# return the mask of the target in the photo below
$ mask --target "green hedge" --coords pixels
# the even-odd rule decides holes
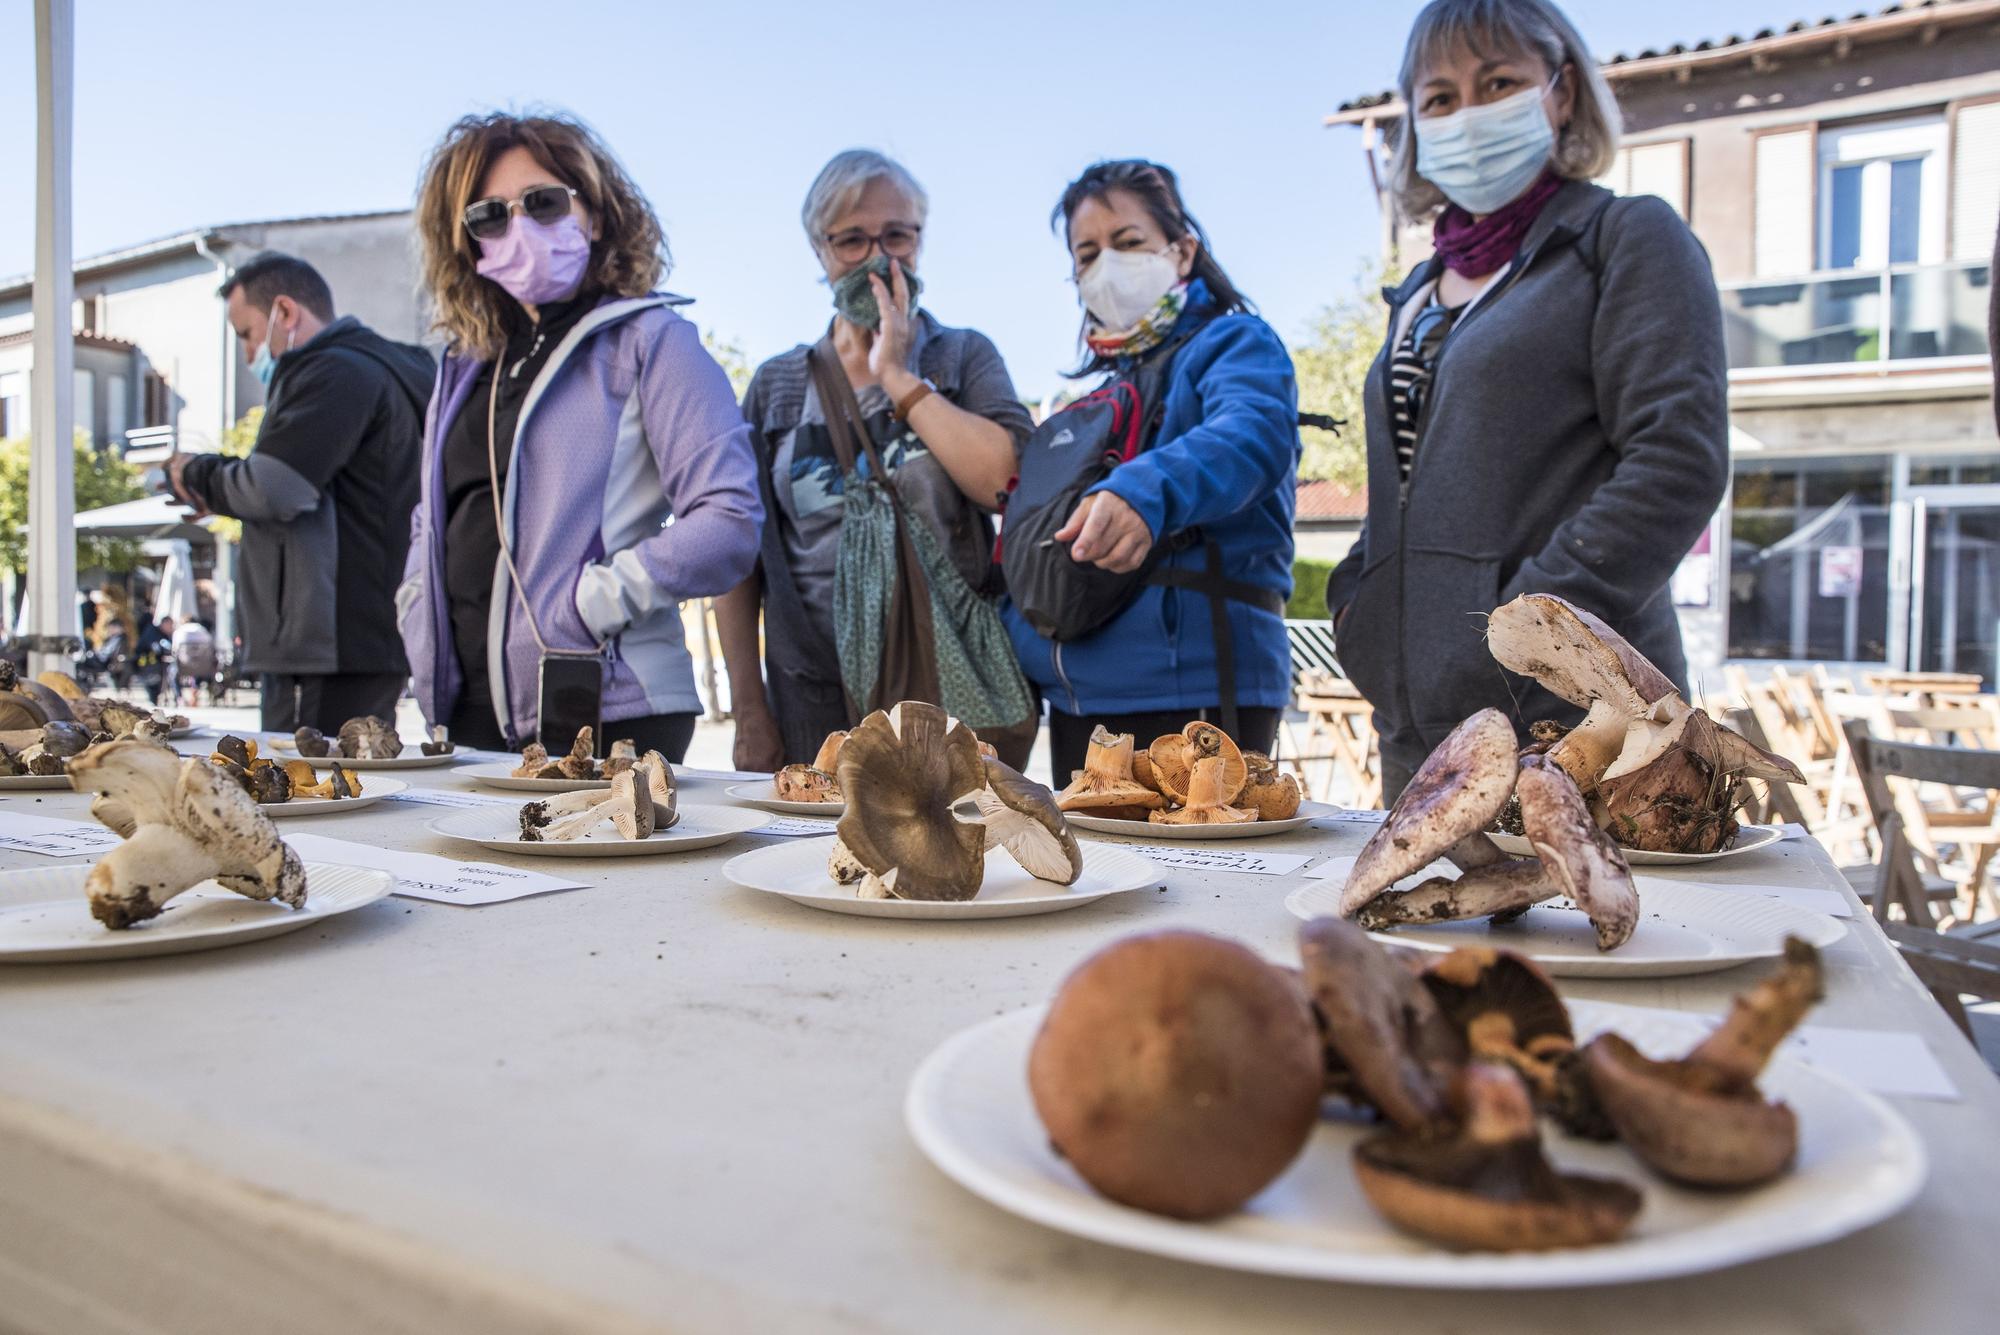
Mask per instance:
[[[1327,580],[1336,563],[1300,557],[1293,562],[1294,591],[1286,609],[1286,618],[1308,620],[1326,620],[1328,613],[1325,598]]]

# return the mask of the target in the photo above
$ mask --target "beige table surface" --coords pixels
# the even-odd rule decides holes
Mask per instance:
[[[1670,1332],[1974,1332],[2000,1327],[2000,1087],[1865,919],[1828,953],[1831,992],[1815,1023],[1921,1032],[1966,1096],[1960,1103],[1893,1099],[1925,1138],[1933,1168],[1921,1198],[1897,1219],[1834,1245],[1706,1276],[1584,1291],[1489,1294],[1414,1291],[1266,1278],[1153,1258],[1067,1237],[993,1209],[933,1170],[904,1132],[900,1106],[911,1071],[939,1042],[973,1022],[1046,999],[1071,965],[1114,937],[1173,924],[1221,932],[1272,952],[1288,951],[1297,924],[1282,904],[1295,878],[1165,872],[1160,889],[1046,917],[950,924],[838,917],[728,886],[721,865],[759,839],[701,853],[618,863],[495,858],[592,882],[591,888],[473,909],[398,899],[274,940],[209,953],[88,965],[0,966],[0,1331],[1124,1331]],[[388,803],[291,827],[340,838],[454,855],[423,826],[443,808]],[[1577,996],[1718,1013],[1755,970],[1681,979],[1567,984]],[[1706,879],[1848,888],[1815,843],[1796,840],[1710,866]],[[1342,824],[1250,844],[1266,851],[1355,852],[1368,827]],[[82,797],[0,798],[0,809],[83,819]],[[426,787],[470,788],[445,770],[400,775]],[[718,800],[722,781],[687,780],[689,800]],[[54,863],[7,851],[0,869]]]

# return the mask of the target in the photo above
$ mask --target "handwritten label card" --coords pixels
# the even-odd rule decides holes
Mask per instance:
[[[316,835],[291,835],[286,839],[304,859],[365,866],[389,871],[397,877],[396,895],[462,905],[491,904],[554,891],[585,888],[586,883],[484,862],[462,862],[439,856],[394,850]]]
[[[1213,871],[1272,876],[1294,875],[1309,859],[1305,855],[1258,853],[1241,850],[1188,846],[1132,845],[1131,849],[1159,865],[1199,871]]]
[[[116,833],[94,822],[80,822],[20,813],[0,812],[0,847],[51,857],[99,856],[118,846],[123,841]]]
[[[481,794],[413,787],[383,799],[388,802],[404,802],[455,808],[471,808],[519,805],[530,799],[511,799]]]
[[[785,837],[810,837],[837,834],[837,821],[806,818],[782,817],[772,821],[768,824],[750,832],[757,835]]]

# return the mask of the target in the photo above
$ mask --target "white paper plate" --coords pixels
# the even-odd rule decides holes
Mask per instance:
[[[609,789],[609,780],[542,779],[515,777],[511,772],[516,765],[512,762],[490,762],[459,767],[454,773],[487,787],[503,790],[542,793],[560,793],[573,791]]]
[[[269,816],[283,818],[320,816],[363,809],[406,790],[409,785],[405,781],[387,778],[374,778],[362,781],[363,791],[359,797],[332,799],[324,798],[294,798],[282,803],[260,803],[259,808]]]
[[[1895,1214],[1913,1199],[1927,1175],[1923,1144],[1905,1120],[1880,1098],[1782,1056],[1767,1071],[1760,1086],[1797,1110],[1802,1135],[1797,1163],[1787,1177],[1749,1192],[1700,1192],[1676,1188],[1654,1177],[1623,1149],[1546,1134],[1550,1155],[1561,1168],[1624,1180],[1642,1188],[1647,1202],[1626,1240],[1606,1246],[1541,1253],[1449,1252],[1399,1232],[1373,1211],[1352,1176],[1351,1146],[1372,1129],[1362,1123],[1323,1121],[1292,1168],[1235,1215],[1210,1223],[1182,1222],[1124,1207],[1096,1195],[1050,1147],[1025,1080],[1029,1053],[1044,1007],[989,1019],[945,1041],[914,1074],[905,1102],[905,1122],[920,1148],[947,1176],[998,1207],[1064,1233],[1181,1260],[1259,1273],[1380,1285],[1464,1289],[1562,1288],[1649,1280],[1712,1271],[1834,1240]],[[1693,1017],[1636,1014],[1623,1007],[1570,1003],[1580,1037],[1612,1026],[1654,1056],[1679,1055],[1707,1032]]]
[[[1382,941],[1438,953],[1467,945],[1503,947],[1531,958],[1554,975],[1573,977],[1667,977],[1712,972],[1782,955],[1784,937],[1793,934],[1822,949],[1843,938],[1846,928],[1835,918],[1754,893],[1656,877],[1636,878],[1641,917],[1632,937],[1614,952],[1599,952],[1590,920],[1567,899],[1557,898],[1536,905],[1510,924],[1495,927],[1489,919],[1407,926],[1370,934]],[[1310,881],[1287,896],[1286,907],[1302,919],[1336,915],[1343,879]]]
[[[1741,825],[1731,846],[1711,853],[1695,854],[1655,852],[1626,848],[1620,848],[1630,865],[1680,865],[1704,863],[1770,846],[1782,840],[1785,832],[1777,826]],[[1533,848],[1524,836],[1492,833],[1488,837],[1503,851],[1514,856],[1534,856]]]
[[[73,787],[68,775],[50,776],[0,776],[0,792],[19,791],[70,791]]]
[[[1242,839],[1276,835],[1299,829],[1316,819],[1338,814],[1341,808],[1305,800],[1294,817],[1276,821],[1255,821],[1224,825],[1174,824],[1103,818],[1080,812],[1065,813],[1068,823],[1079,829],[1134,838],[1201,841]]]
[[[204,730],[200,726],[191,723],[184,726],[173,728],[167,734],[168,740],[181,740],[193,737]]]
[[[454,753],[432,756],[423,755],[416,745],[407,743],[403,753],[392,759],[351,759],[338,756],[312,757],[298,756],[296,742],[286,738],[259,745],[259,754],[280,753],[305,760],[315,768],[323,770],[337,766],[357,771],[435,768],[455,764],[461,757]]]
[[[770,823],[768,815],[727,806],[679,805],[680,820],[669,830],[655,833],[646,840],[625,840],[608,821],[581,838],[562,842],[521,840],[519,808],[512,806],[465,809],[435,819],[427,824],[432,833],[502,852],[551,857],[628,857],[692,851],[717,845]]]
[[[393,892],[396,878],[388,871],[311,861],[305,865],[308,891],[306,904],[297,910],[273,901],[254,901],[209,882],[182,893],[166,905],[159,916],[124,930],[108,930],[90,915],[85,885],[91,866],[73,864],[0,873],[0,889],[41,896],[39,901],[0,908],[0,963],[47,963],[175,954],[218,948],[291,932],[378,901]]]
[[[1084,846],[1084,873],[1074,885],[1064,886],[1032,877],[1003,849],[988,850],[984,880],[978,897],[962,903],[859,898],[853,886],[839,886],[826,872],[833,836],[794,840],[739,855],[724,866],[724,875],[740,887],[781,896],[808,907],[857,916],[910,919],[975,919],[1026,916],[1070,909],[1113,895],[1155,887],[1163,881],[1159,867],[1137,855],[1104,845]]]
[[[765,810],[788,815],[837,819],[844,815],[845,802],[812,803],[781,799],[776,796],[774,782],[768,781],[732,785],[725,790],[728,796]]]

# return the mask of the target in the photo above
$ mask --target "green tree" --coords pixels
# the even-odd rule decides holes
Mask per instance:
[[[1308,321],[1305,337],[1292,348],[1302,411],[1328,415],[1346,422],[1339,435],[1311,428],[1303,431],[1304,455],[1300,469],[1300,479],[1325,479],[1360,488],[1365,480],[1364,382],[1385,335],[1386,309],[1379,290],[1396,276],[1380,264],[1363,266],[1350,293],[1322,309]]]
[[[741,401],[751,379],[752,369],[747,356],[736,339],[723,337],[709,329],[702,332],[702,344],[722,367],[727,375],[736,398]]]
[[[26,571],[30,443],[25,437],[0,442],[0,565],[17,574]],[[138,499],[146,494],[139,470],[112,452],[93,449],[87,436],[78,433],[74,446],[74,509],[78,512]],[[140,545],[130,540],[80,536],[76,538],[76,562],[78,569],[101,568],[114,571],[130,570],[140,562]]]

